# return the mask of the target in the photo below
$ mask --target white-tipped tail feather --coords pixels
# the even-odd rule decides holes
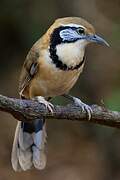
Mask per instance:
[[[27,170],[33,167],[37,168],[38,169],[44,169],[46,164],[45,144],[46,142],[46,133],[45,122],[41,127],[41,128],[35,126],[39,126],[39,123],[38,123],[33,127],[38,129],[33,132],[25,131],[27,130],[22,127],[22,122],[18,122],[15,134],[15,136],[13,144],[12,155],[11,159],[12,163],[12,166],[15,171]],[[42,122],[40,119],[39,122],[41,121]]]

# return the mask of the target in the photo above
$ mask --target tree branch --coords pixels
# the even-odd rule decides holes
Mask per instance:
[[[0,95],[0,111],[8,112],[9,113],[13,115],[17,120],[26,122],[30,122],[37,118],[39,118],[42,116],[46,117],[47,118],[58,119],[62,120],[64,119],[71,120],[75,121],[74,120],[86,122],[99,124],[102,125],[107,125],[105,126],[120,128],[120,112],[112,111],[109,110],[104,107],[103,107],[96,105],[92,105],[91,107],[93,111],[92,117],[91,120],[88,120],[86,116],[86,112],[81,112],[81,111],[80,107],[76,107],[70,104],[66,106],[55,106],[54,111],[55,112],[51,113],[41,104],[37,102],[30,100],[23,100],[14,98],[10,98],[5,96]]]

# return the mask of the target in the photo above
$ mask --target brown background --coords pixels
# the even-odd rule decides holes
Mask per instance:
[[[18,97],[17,89],[20,70],[27,53],[33,44],[46,30],[55,19],[59,17],[70,16],[81,16],[91,22],[95,27],[97,32],[100,34],[110,43],[111,47],[109,48],[93,45],[89,46],[86,51],[86,63],[84,71],[76,85],[70,93],[79,97],[89,104],[96,103],[100,104],[101,99],[103,99],[105,104],[110,108],[114,110],[120,110],[120,60],[119,56],[120,46],[120,0],[76,0],[72,1],[68,0],[46,0],[42,1],[38,0],[33,1],[31,0],[1,0],[0,3],[0,93],[7,96]],[[48,120],[48,143],[47,147],[48,151],[48,161],[46,169],[42,171],[33,170],[20,173],[16,173],[12,170],[10,162],[10,156],[14,134],[16,124],[16,120],[8,114],[0,112],[0,180],[18,180],[23,179],[28,180],[62,180],[120,180],[120,130],[84,123],[52,120]],[[59,103],[64,102],[60,97],[53,101]]]

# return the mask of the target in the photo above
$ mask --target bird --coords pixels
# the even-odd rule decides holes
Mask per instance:
[[[85,62],[85,49],[88,44],[93,43],[97,43],[103,45],[110,46],[103,38],[96,34],[95,29],[91,24],[82,18],[78,17],[63,17],[55,20],[55,21],[49,28],[45,33],[32,47],[28,53],[23,65],[20,76],[19,85],[19,93],[21,99],[31,99],[43,104],[51,113],[54,111],[54,105],[50,101],[50,99],[59,96],[63,96],[69,99],[77,106],[86,111],[86,115],[90,121],[92,114],[92,110],[90,106],[82,102],[79,98],[69,95],[69,92],[76,82],[83,70]],[[46,123],[45,118],[41,117],[41,118],[36,119],[30,123],[24,122],[18,122],[15,133],[11,157],[12,166],[15,171],[24,171],[34,168],[41,170],[45,168],[47,159],[46,156],[46,140],[47,136],[46,129]]]

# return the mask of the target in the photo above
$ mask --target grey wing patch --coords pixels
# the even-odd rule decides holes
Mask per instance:
[[[23,92],[25,89],[29,84],[32,78],[34,77],[38,70],[38,61],[37,61],[39,57],[39,53],[32,50],[31,50],[28,55],[24,63],[21,74],[19,84],[19,92],[20,96],[24,96],[23,93]]]
[[[32,64],[30,69],[29,74],[31,77],[32,78],[37,72],[38,67],[37,69],[38,66],[38,63],[37,62]]]

